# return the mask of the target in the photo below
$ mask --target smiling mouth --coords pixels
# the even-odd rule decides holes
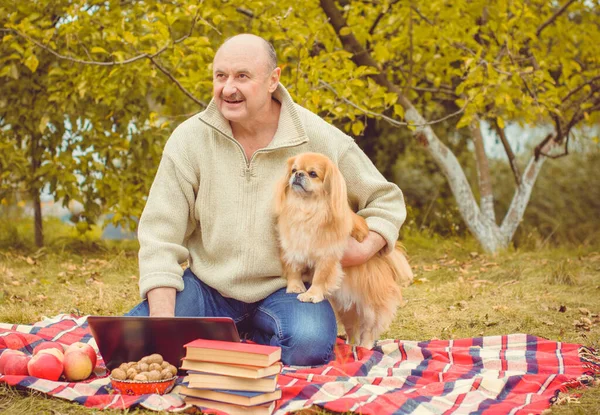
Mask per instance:
[[[238,104],[244,101],[242,100],[237,100],[223,99],[223,101],[229,104]]]

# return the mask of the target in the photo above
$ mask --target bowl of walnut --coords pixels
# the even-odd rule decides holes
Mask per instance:
[[[109,377],[114,390],[124,395],[161,394],[168,393],[173,387],[177,378],[177,367],[164,360],[160,354],[154,354],[144,357],[138,361],[133,361],[126,363],[122,363],[119,367],[112,370]]]

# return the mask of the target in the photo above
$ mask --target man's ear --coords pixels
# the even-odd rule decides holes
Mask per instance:
[[[274,211],[276,216],[279,216],[283,210],[284,205],[287,192],[289,185],[289,180],[291,172],[293,166],[295,161],[295,157],[292,157],[287,160],[287,165],[286,172],[276,184],[274,202]]]
[[[269,93],[274,93],[278,86],[281,72],[281,69],[278,67],[271,72],[269,82]]]

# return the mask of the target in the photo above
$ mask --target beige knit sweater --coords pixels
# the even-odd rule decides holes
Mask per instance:
[[[179,125],[168,140],[139,225],[140,295],[145,298],[149,290],[158,287],[173,287],[180,291],[183,287],[181,263],[188,259],[192,273],[225,296],[249,303],[259,301],[287,284],[281,275],[272,208],[272,200],[276,182],[285,172],[287,158],[306,151],[324,153],[338,165],[347,182],[349,202],[365,218],[370,228],[386,239],[388,252],[393,247],[406,214],[403,196],[399,188],[385,179],[352,139],[314,114],[294,103],[284,87],[280,85],[273,96],[282,104],[278,128],[273,140],[266,148],[259,150],[248,161],[241,146],[233,137],[229,123],[220,113],[213,102],[202,112]]]

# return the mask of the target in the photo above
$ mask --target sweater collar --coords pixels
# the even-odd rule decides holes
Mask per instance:
[[[308,138],[306,134],[304,126],[301,121],[294,102],[289,93],[280,82],[272,96],[281,103],[280,114],[277,130],[272,140],[265,149],[272,149],[298,145],[308,142]],[[222,116],[213,98],[205,110],[201,112],[198,116],[202,121],[222,134],[232,139],[234,139],[229,121]]]

